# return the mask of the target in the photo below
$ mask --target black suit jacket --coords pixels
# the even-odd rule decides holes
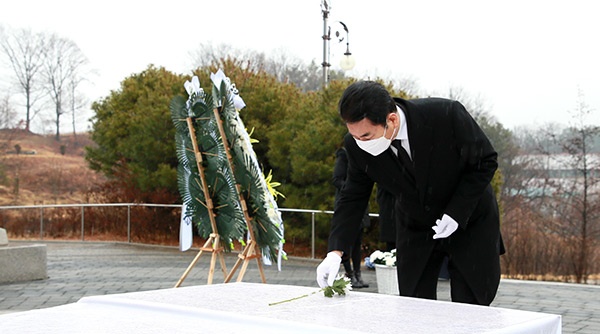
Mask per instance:
[[[413,168],[411,174],[407,165],[402,163],[390,149],[377,156],[373,156],[359,148],[349,133],[345,138],[349,164],[348,175],[345,186],[336,205],[329,242],[329,250],[342,250],[346,254],[360,227],[360,219],[366,207],[374,183],[396,196],[397,243],[400,291],[402,295],[411,295],[414,290],[431,252],[436,247],[441,247],[448,252],[480,301],[493,300],[499,281],[499,259],[500,247],[499,218],[496,200],[490,184],[497,167],[497,154],[484,133],[461,104],[451,100],[435,98],[410,100],[395,99],[406,115]],[[459,229],[447,239],[434,240],[432,227],[443,214],[447,214],[459,223]]]

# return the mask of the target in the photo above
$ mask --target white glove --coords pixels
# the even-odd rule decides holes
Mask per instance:
[[[341,257],[336,253],[332,251],[328,253],[325,259],[321,262],[317,268],[317,282],[320,287],[324,288],[328,286],[332,286],[337,276],[340,267],[341,261]]]
[[[452,218],[446,214],[444,214],[441,220],[439,218],[436,222],[436,225],[431,228],[437,233],[433,237],[433,239],[444,238],[448,237],[457,230],[458,226],[459,226],[457,222]]]

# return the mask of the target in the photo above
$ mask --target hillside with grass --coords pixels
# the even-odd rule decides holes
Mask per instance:
[[[83,203],[88,202],[89,193],[95,186],[105,181],[103,176],[89,169],[84,157],[85,151],[84,147],[93,144],[86,133],[76,135],[70,134],[62,135],[60,141],[56,141],[55,135],[39,135],[21,130],[3,129],[0,133],[0,205],[25,205]]]

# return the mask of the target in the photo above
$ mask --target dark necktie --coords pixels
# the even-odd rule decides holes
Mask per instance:
[[[406,176],[408,180],[414,184],[415,180],[415,170],[413,162],[410,157],[406,151],[402,146],[400,140],[393,140],[392,145],[397,148],[398,153],[398,157],[400,164],[402,173]]]
[[[397,149],[398,153],[398,157],[401,161],[405,162],[409,162],[410,165],[412,165],[412,160],[404,148],[401,144],[401,140],[397,139],[396,139],[392,141],[392,145]]]

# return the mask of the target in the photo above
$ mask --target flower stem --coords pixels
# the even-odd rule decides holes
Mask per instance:
[[[277,302],[271,303],[269,303],[269,306],[272,306],[296,300],[307,297],[311,295],[315,294],[323,290],[321,289],[322,290],[311,292],[313,293],[303,295],[289,299]]]

